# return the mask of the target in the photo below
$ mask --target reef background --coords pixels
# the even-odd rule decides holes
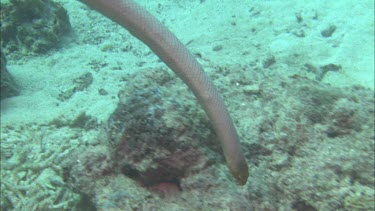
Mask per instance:
[[[243,188],[235,185],[224,163],[217,140],[203,111],[187,88],[149,49],[119,26],[77,1],[58,0],[69,16],[70,29],[62,27],[67,33],[53,30],[55,36],[48,34],[45,39],[51,43],[25,39],[22,47],[1,49],[6,57],[6,68],[17,85],[18,95],[1,100],[1,210],[67,210],[165,210],[374,210],[374,1],[353,2],[349,1],[253,1],[233,0],[157,1],[142,0],[138,1],[175,33],[197,57],[199,61],[222,93],[238,129],[249,164],[250,180]]]

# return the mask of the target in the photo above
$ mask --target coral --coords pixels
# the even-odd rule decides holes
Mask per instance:
[[[102,180],[101,179],[105,177],[116,173],[114,166],[113,160],[111,158],[107,148],[103,146],[96,146],[87,148],[84,153],[78,152],[72,154],[69,159],[65,160],[62,165],[64,173],[64,180],[70,184],[74,184],[73,189],[80,193],[83,193],[91,197],[95,195],[95,190],[99,184]]]
[[[249,193],[257,202],[260,195],[265,201],[258,207],[263,209],[267,202],[278,205],[266,206],[270,209],[280,208],[302,210],[338,210],[344,207],[344,198],[352,187],[361,186],[373,187],[374,181],[374,175],[373,168],[374,164],[373,133],[374,122],[372,113],[373,101],[369,94],[369,90],[361,89],[354,87],[343,89],[334,88],[302,78],[295,78],[290,81],[284,80],[280,83],[274,78],[274,84],[281,84],[264,86],[261,96],[270,93],[270,97],[262,101],[264,111],[259,129],[260,135],[259,148],[266,149],[271,153],[257,155],[252,158],[259,161],[253,166],[262,175],[272,175],[261,179],[253,178],[255,188]]]
[[[2,47],[8,53],[25,50],[37,53],[43,53],[58,46],[60,40],[62,35],[70,30],[70,24],[67,12],[61,5],[50,0],[11,0],[10,3],[1,3],[1,33]]]
[[[362,211],[375,210],[375,196],[374,189],[367,188],[362,186],[363,187],[356,189],[358,190],[354,190],[347,195],[344,200],[344,204],[345,210],[350,211]]]
[[[175,93],[165,88],[150,84],[150,88],[138,89],[139,84],[134,82],[126,88],[126,92],[131,94],[128,96],[120,94],[120,102],[116,110],[110,117],[108,127],[109,138],[114,146],[116,152],[115,157],[125,174],[147,186],[152,186],[161,183],[177,183],[180,179],[197,170],[204,168],[208,160],[208,154],[197,147],[200,143],[199,136],[199,130],[194,130],[194,128],[201,128],[197,125],[192,127],[193,122],[191,117],[196,115],[191,113],[198,111],[181,103],[174,97]],[[164,81],[168,74],[163,75],[159,73],[154,72],[148,76],[158,77],[162,80],[156,82]]]
[[[135,191],[141,194],[152,194],[156,201],[158,197],[166,199],[177,196],[180,191],[180,180],[195,173],[207,167],[207,160],[216,155],[208,150],[202,150],[197,147],[201,145],[200,134],[210,138],[210,133],[204,132],[203,127],[192,127],[190,126],[204,121],[191,118],[195,116],[205,116],[194,113],[199,109],[183,106],[173,98],[174,93],[164,88],[155,88],[156,84],[145,84],[145,88],[138,90],[139,82],[137,77],[142,75],[135,74],[136,78],[119,94],[120,102],[117,108],[111,116],[106,127],[107,138],[109,142],[109,146],[97,146],[88,148],[83,152],[76,152],[63,163],[64,175],[64,181],[77,192],[88,197],[97,208],[112,209],[116,207],[127,208],[131,206],[139,206],[133,193],[128,195],[129,184],[128,179],[124,175],[133,179],[132,181],[140,184]],[[167,83],[168,79],[168,74],[155,70],[144,73],[141,77],[154,77],[158,83]],[[117,183],[113,187],[107,183]]]
[[[80,196],[68,189],[62,178],[62,170],[59,164],[69,152],[70,148],[69,144],[59,144],[57,137],[63,139],[68,138],[60,134],[64,131],[55,131],[55,133],[46,132],[51,128],[34,125],[25,125],[19,128],[15,127],[7,127],[2,124],[1,133],[1,185],[0,210],[39,210],[66,209],[74,207],[80,200]]]
[[[18,127],[1,125],[2,179],[1,210],[22,210],[32,206],[41,210],[59,209],[96,210],[182,210],[188,207],[193,210],[338,210],[372,210],[374,187],[374,100],[372,91],[359,87],[335,88],[301,77],[284,77],[276,74],[264,76],[262,72],[254,70],[247,66],[220,66],[211,71],[216,77],[216,82],[225,95],[231,95],[232,101],[228,103],[229,109],[233,111],[250,167],[251,183],[241,189],[235,185],[227,170],[213,131],[208,129],[209,122],[185,87],[167,72],[159,69],[146,69],[125,76],[126,87],[119,93],[119,105],[104,125],[89,124],[94,118],[82,112],[72,119],[60,118],[43,125],[23,125]],[[250,84],[259,84],[260,92],[250,93],[244,91]]]

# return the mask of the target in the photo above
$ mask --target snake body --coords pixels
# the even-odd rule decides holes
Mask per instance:
[[[136,3],[130,0],[81,0],[81,1],[119,24],[129,31],[134,36],[144,43],[173,71],[186,83],[200,102],[209,118],[220,141],[229,170],[239,185],[245,185],[249,175],[246,161],[241,149],[240,141],[232,120],[221,96],[201,66],[190,52],[178,39],[175,35],[152,15]]]

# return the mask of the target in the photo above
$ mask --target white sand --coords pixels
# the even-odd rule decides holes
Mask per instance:
[[[358,85],[374,89],[374,4],[372,0],[358,1],[293,1],[207,0],[202,3],[198,0],[189,1],[177,0],[161,0],[157,2],[149,0],[137,0],[161,20],[185,43],[190,42],[188,47],[192,52],[201,54],[203,58],[199,60],[204,67],[225,64],[239,64],[244,65],[255,62],[259,63],[270,55],[275,56],[277,68],[271,70],[286,74],[300,73],[303,64],[308,63],[318,67],[329,64],[342,65],[342,70],[338,72],[328,72],[322,81],[340,87]],[[60,0],[68,11],[74,34],[63,44],[62,48],[48,54],[16,61],[8,61],[8,68],[22,89],[22,95],[1,101],[1,125],[18,125],[31,122],[44,123],[56,118],[73,118],[83,111],[104,122],[115,108],[117,101],[117,91],[126,85],[119,79],[140,68],[159,67],[163,65],[143,44],[130,36],[127,32],[95,12],[87,10],[85,6],[78,1]],[[57,98],[60,93],[72,86],[72,80],[87,72],[92,72],[94,79],[93,84],[83,91],[75,93],[73,97],[62,103]],[[321,36],[320,31],[332,23],[338,28],[331,37],[325,38]],[[83,42],[89,36],[95,37],[99,35],[104,38],[97,45]],[[90,64],[94,61],[107,65],[95,73]],[[130,44],[134,49],[126,53],[119,50]],[[292,32],[304,31],[306,37],[297,37]],[[110,94],[103,96],[98,94],[98,90],[103,88]],[[295,14],[300,13],[304,21],[298,24]],[[105,46],[113,46],[113,51],[101,51]],[[222,45],[223,49],[214,52],[213,47]],[[144,63],[142,67],[136,66],[140,62]],[[120,66],[122,70],[113,70]],[[312,19],[317,14],[318,19]]]

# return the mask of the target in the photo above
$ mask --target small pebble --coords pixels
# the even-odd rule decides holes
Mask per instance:
[[[108,92],[104,89],[99,89],[98,91],[100,95],[108,95]]]
[[[252,84],[254,85],[247,85],[242,88],[242,89],[244,93],[249,95],[260,94],[260,86],[256,84]]]
[[[336,27],[335,25],[331,25],[329,26],[325,29],[321,31],[321,35],[324,37],[331,37],[334,32],[335,32],[336,28]]]
[[[213,46],[213,51],[219,51],[223,49],[223,46],[222,45],[218,45],[214,47]]]

